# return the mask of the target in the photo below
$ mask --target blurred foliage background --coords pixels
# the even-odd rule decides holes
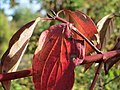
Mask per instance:
[[[120,15],[120,1],[118,0],[71,0],[0,0],[0,59],[7,48],[8,47],[8,43],[13,34],[21,27],[25,24],[34,19],[38,17],[38,16],[42,17],[46,17],[47,12],[51,11],[49,10],[51,9],[55,11],[56,12],[62,9],[79,10],[83,11],[85,13],[91,17],[94,21],[96,23],[103,17],[108,14],[113,13],[118,13],[116,14]],[[120,67],[119,65],[115,65],[109,72],[108,75],[105,75],[104,70],[101,71],[99,79],[95,87],[95,90],[120,90]],[[51,25],[55,23],[56,22],[45,21],[43,22],[39,22],[30,41],[29,45],[25,54],[18,69],[19,70],[20,70],[31,67],[32,59],[33,54],[37,45],[37,43],[39,36],[42,31],[46,29]],[[91,68],[91,69],[84,73],[84,67],[82,66],[77,67],[75,70],[75,81],[74,85],[73,90],[88,90],[94,76],[95,71],[95,67],[94,64]],[[11,90],[23,90],[21,89],[28,90],[34,90],[34,88],[32,82],[31,77],[27,77],[25,78],[17,79],[13,81],[11,86]],[[120,33],[119,34],[120,28],[120,19],[116,17],[115,22],[115,30],[113,34],[111,36],[110,41],[106,47],[106,51],[111,49],[114,45],[116,38]],[[2,88],[0,85],[0,90],[2,90]]]

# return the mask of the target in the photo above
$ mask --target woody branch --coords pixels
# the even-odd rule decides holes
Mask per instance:
[[[86,56],[84,62],[81,64],[85,64],[93,62],[97,63],[95,62],[100,62],[102,59],[104,63],[105,62],[108,60],[108,59],[116,57],[120,57],[120,50],[116,50],[112,51],[106,52],[102,54],[97,54],[89,56]],[[8,73],[2,74],[0,74],[0,82],[3,81],[16,79],[25,77],[32,76],[33,72],[32,74],[32,69],[30,69],[32,68],[20,71]],[[112,62],[114,64],[117,62]]]

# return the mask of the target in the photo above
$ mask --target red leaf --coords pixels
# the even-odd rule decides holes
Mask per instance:
[[[33,62],[33,79],[34,85],[36,90],[71,90],[74,82],[74,63],[70,60],[71,48],[71,42],[72,40],[67,39],[69,38],[65,38],[70,35],[68,34],[69,35],[64,34],[66,33],[65,26],[66,28],[66,24],[57,24],[59,25],[54,25],[49,28],[49,29],[45,31],[41,34],[38,47],[34,55]]]
[[[97,42],[96,38],[97,39],[95,35],[93,35],[97,33],[97,29],[96,26],[92,20],[93,19],[90,19],[87,15],[82,12],[78,11],[78,10],[74,12],[69,10],[65,10],[66,17],[70,20],[70,22],[74,24],[77,29],[88,39],[91,40],[96,40]],[[94,51],[88,43],[85,43],[86,49],[85,48],[85,53],[86,55],[93,51]],[[90,66],[91,68],[92,63],[88,64],[86,64],[85,67],[85,72]],[[83,40],[83,38],[75,34],[74,33],[74,37],[80,40]]]
[[[97,29],[93,21],[91,20],[93,19],[91,19],[85,14],[79,11],[71,12],[73,11],[68,10],[64,10],[66,14],[66,15],[69,19],[71,23],[73,23],[78,30],[85,36],[87,37],[85,38],[89,38],[87,39],[92,40],[93,38],[94,36],[95,38],[94,34],[97,33]],[[86,44],[86,54],[90,53],[92,50],[93,52],[93,50],[89,44],[87,42]],[[82,40],[84,39],[79,36],[75,34],[75,37],[78,39]]]

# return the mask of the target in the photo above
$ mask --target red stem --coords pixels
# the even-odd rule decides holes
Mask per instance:
[[[102,60],[106,60],[102,58],[106,57],[108,59],[116,56],[119,57],[120,57],[119,54],[120,56],[120,50],[113,50],[115,51],[106,52],[102,54],[97,54],[89,56],[86,56],[84,62],[81,64],[85,64],[93,62],[97,62]],[[32,76],[32,69],[27,69],[25,70],[14,72],[4,74],[0,74],[0,83],[2,81],[11,80],[15,79],[20,78],[31,76]],[[97,73],[99,72],[100,71],[96,72]],[[100,65],[99,68],[101,67]],[[97,75],[99,74],[96,74],[96,76]]]
[[[96,82],[97,82],[98,77],[103,64],[102,60],[99,64],[97,69],[93,80],[89,90],[93,90]]]
[[[15,79],[20,78],[31,76],[32,76],[32,69],[27,69],[25,70],[14,72],[2,74],[0,74],[0,82],[3,81],[11,80]]]
[[[116,57],[120,57],[119,54],[120,56],[120,50],[112,50],[114,51],[105,52],[102,54],[95,54],[90,56],[86,56],[85,59],[82,64],[86,64],[91,63],[98,62],[102,60],[105,62],[109,59],[116,56]]]
[[[100,62],[96,71],[95,75],[89,90],[93,90],[96,82],[96,83],[99,76],[100,70],[101,70],[103,63],[103,61]],[[114,51],[110,51],[110,52],[104,53],[103,60],[107,60],[108,59],[108,57],[110,58],[113,57],[114,55],[117,56],[115,55],[118,52],[119,53],[119,51],[116,50],[115,52]],[[113,66],[113,63],[112,63]],[[108,55],[109,55],[109,56]],[[104,61],[105,62],[105,61]],[[108,72],[108,71],[107,72]]]

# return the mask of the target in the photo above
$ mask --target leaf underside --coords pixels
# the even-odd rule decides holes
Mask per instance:
[[[114,18],[115,18],[114,14],[111,14],[107,15],[100,20],[97,24],[99,37],[101,45],[101,49],[104,49],[108,43],[108,42],[110,39],[111,34],[114,32]],[[119,58],[118,57],[114,57],[109,59],[104,63],[105,74],[106,73],[107,75],[109,70],[114,64],[115,63],[117,62]],[[117,43],[116,44],[113,50],[117,50],[120,48],[116,48],[119,46],[119,42]]]
[[[114,32],[114,15],[112,14],[108,14],[110,15],[107,15],[100,20],[97,24],[98,32],[100,40],[101,45],[101,49],[104,49],[110,39],[111,34]]]
[[[3,73],[12,72],[16,71],[23,55],[28,45],[29,40],[33,32],[36,25],[39,20],[39,18],[37,19],[32,21],[28,23],[18,30],[12,37],[9,43],[9,44],[8,48],[4,54],[1,59],[0,69],[0,73]],[[2,82],[2,84],[5,90],[10,90],[10,81],[6,81]]]

